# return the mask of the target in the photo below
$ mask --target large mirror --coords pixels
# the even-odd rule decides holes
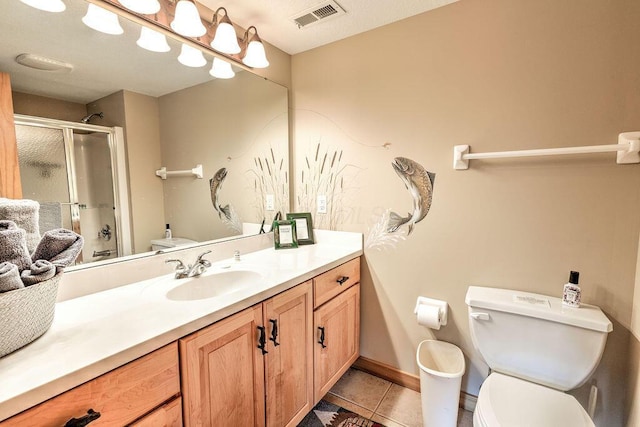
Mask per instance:
[[[141,26],[120,17],[124,34],[117,36],[104,34],[88,28],[81,22],[89,4],[83,0],[65,0],[67,11],[60,13],[48,13],[30,7],[17,0],[0,2],[0,71],[10,74],[15,114],[62,120],[62,130],[73,140],[66,156],[78,164],[72,165],[78,189],[90,188],[69,204],[78,208],[79,228],[85,238],[84,263],[152,250],[152,241],[165,237],[165,225],[169,223],[173,237],[199,242],[242,235],[242,223],[270,223],[277,212],[286,213],[289,208],[288,96],[286,88],[237,67],[233,79],[216,79],[209,75],[212,57],[207,57],[207,65],[201,68],[189,68],[176,61],[182,47],[178,40],[169,39],[170,53],[155,53],[136,46]],[[93,159],[101,156],[90,151],[102,132],[91,125],[123,128],[123,170],[113,172],[114,178],[126,182],[130,236],[116,236],[118,216],[107,220],[104,212],[118,208],[109,201],[98,202],[98,190],[87,187],[94,180],[103,188],[105,172],[95,172],[99,167]],[[61,201],[46,199],[54,192],[46,189],[56,175],[66,173],[67,168],[55,163],[20,159],[21,175],[36,174],[43,185],[34,190],[26,187],[37,180],[23,178],[23,197],[39,199],[50,209]],[[26,52],[70,64],[71,71],[42,71],[19,65],[15,59]],[[188,174],[160,177],[155,173],[163,167],[168,171],[188,171],[202,164],[202,178]],[[40,147],[42,129],[34,136],[23,136],[32,129],[20,126],[18,130],[19,154],[21,139],[31,139]],[[58,220],[74,216],[63,199]],[[116,241],[129,238],[131,249],[118,252]],[[66,130],[69,122],[78,124],[77,129]],[[40,122],[36,128],[48,128]]]

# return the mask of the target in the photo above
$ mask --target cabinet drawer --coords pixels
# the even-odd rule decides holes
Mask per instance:
[[[314,309],[318,307],[353,285],[360,282],[360,258],[356,258],[314,278]]]
[[[181,398],[177,397],[139,420],[130,425],[130,427],[182,427],[182,407]]]
[[[0,427],[33,427],[62,426],[72,418],[79,418],[86,414],[88,409],[93,409],[102,415],[90,424],[91,427],[108,426],[123,426],[139,418],[180,392],[177,343],[174,342],[162,348],[40,404],[1,423]]]

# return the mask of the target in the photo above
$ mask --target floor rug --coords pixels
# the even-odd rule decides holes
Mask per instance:
[[[379,424],[334,404],[321,400],[307,415],[297,427],[385,427]]]

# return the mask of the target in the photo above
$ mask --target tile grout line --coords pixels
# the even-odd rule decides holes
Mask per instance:
[[[326,394],[330,394],[333,396],[357,406],[367,411],[371,411],[373,415],[373,410],[370,409],[359,403],[347,398],[343,396],[341,396],[333,392],[330,391]],[[363,416],[360,414],[359,414],[359,415]]]
[[[387,388],[387,389],[378,403],[375,407],[373,411],[373,415],[376,415],[376,412],[380,406],[382,402],[389,392],[393,384],[393,383],[390,382]],[[378,415],[380,415],[379,413]]]

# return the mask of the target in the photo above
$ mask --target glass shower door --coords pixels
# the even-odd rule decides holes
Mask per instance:
[[[41,234],[49,230],[57,228],[67,228],[81,234],[78,207],[73,184],[70,180],[73,174],[69,167],[73,164],[67,158],[69,153],[65,148],[65,130],[61,129],[16,125],[16,135],[18,143],[18,155],[23,194],[24,198],[38,201],[41,205],[39,222]]]
[[[85,242],[83,250],[76,263],[106,259],[118,256],[111,157],[108,134],[97,132],[83,132],[67,128],[56,128],[16,124],[19,163],[24,197],[40,202],[40,233],[57,228],[65,228],[70,229],[83,236]]]

